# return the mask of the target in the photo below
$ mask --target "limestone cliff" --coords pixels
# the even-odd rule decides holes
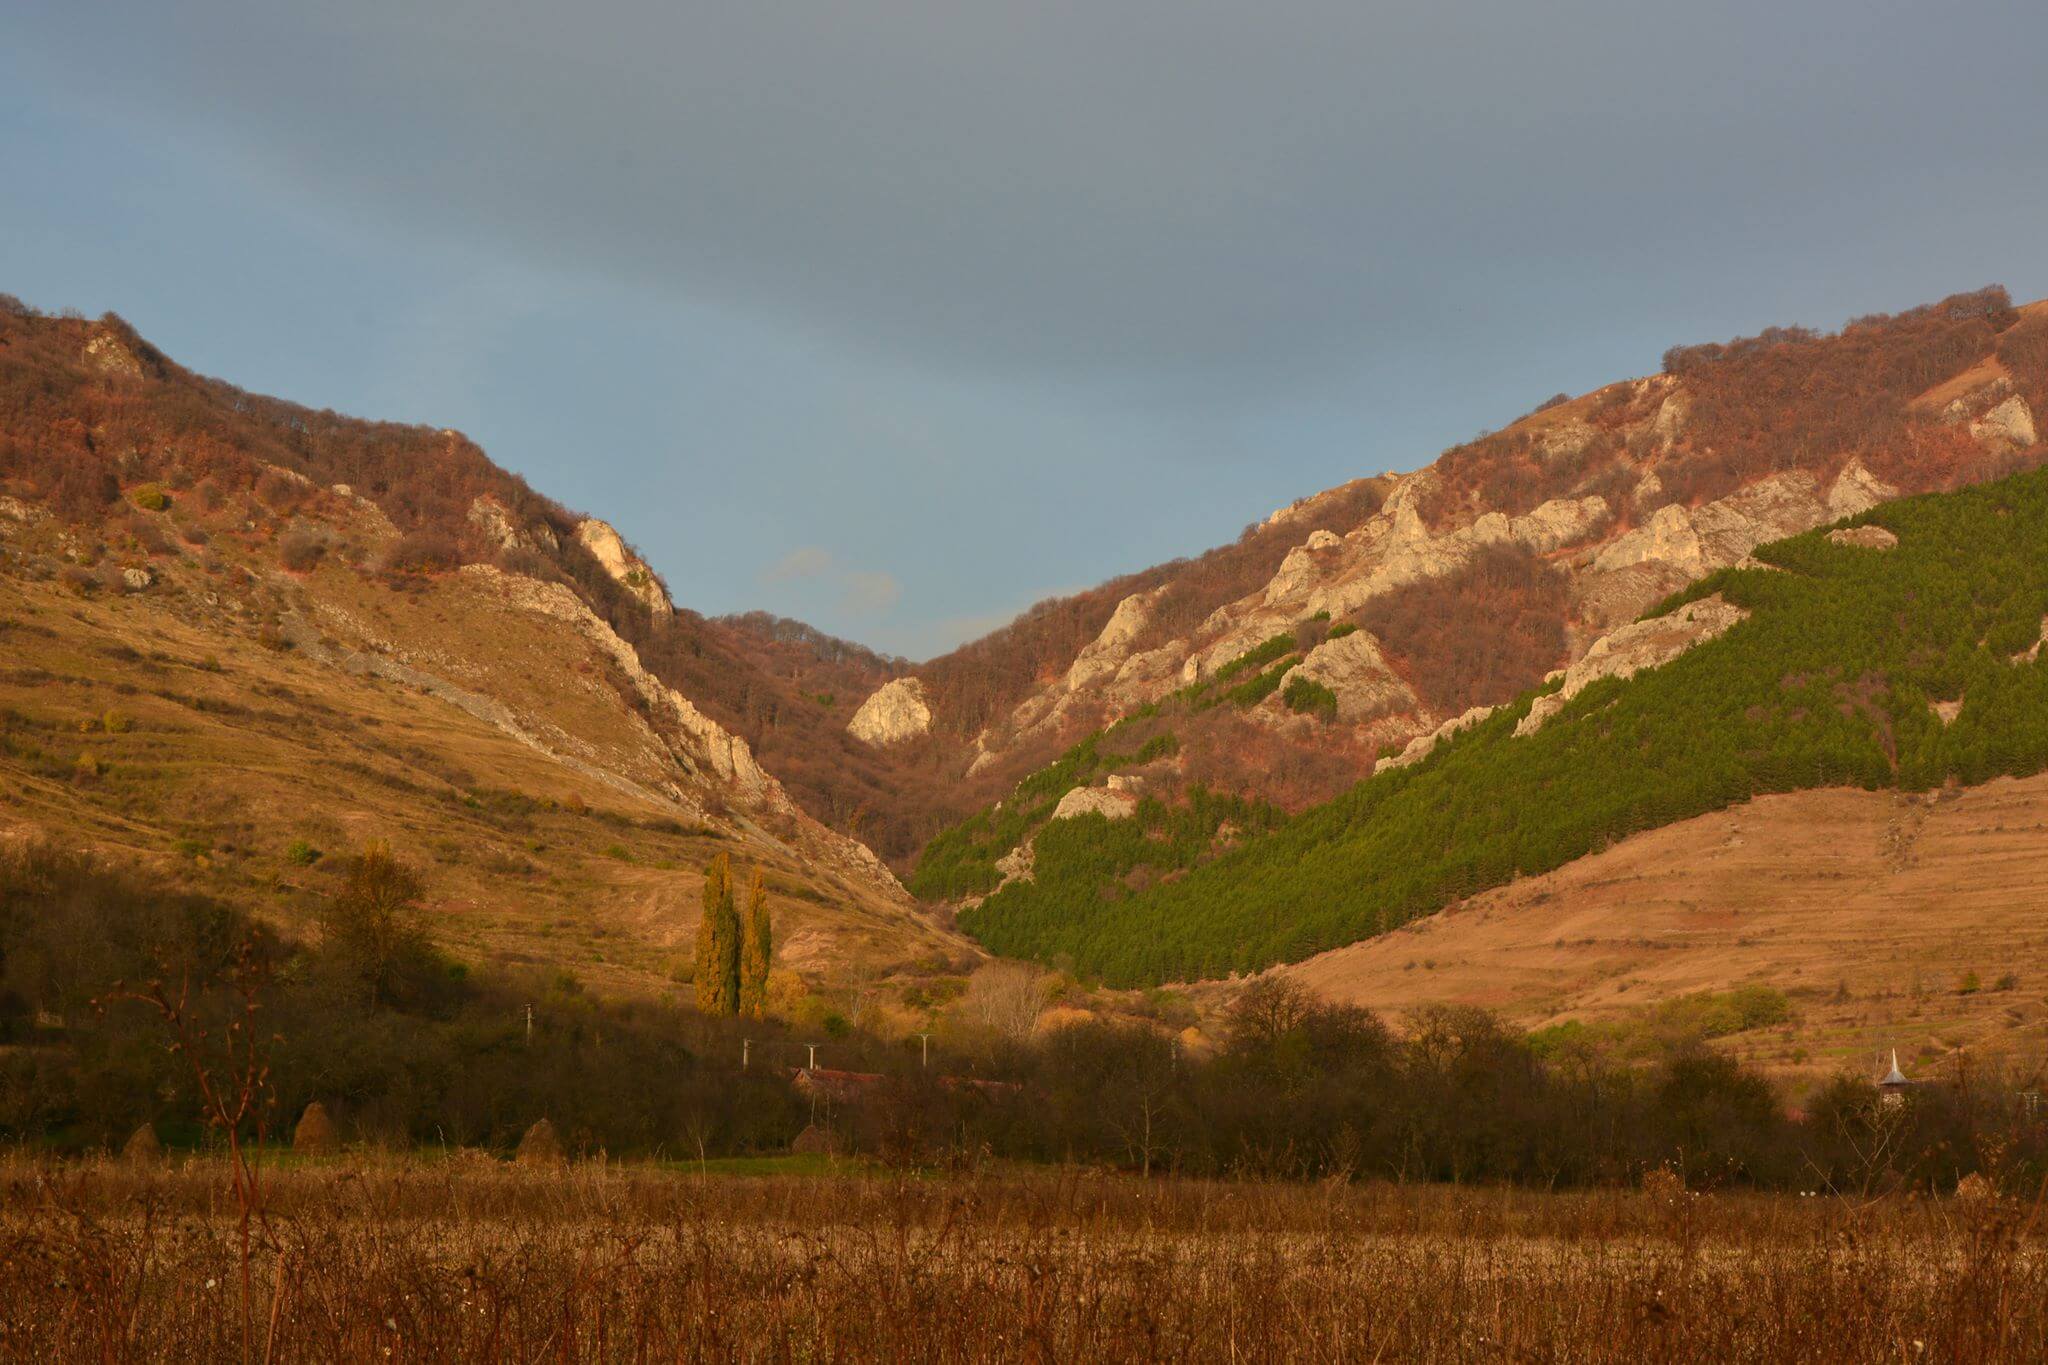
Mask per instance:
[[[611,578],[644,603],[656,618],[665,618],[674,612],[673,604],[662,581],[646,563],[628,547],[617,531],[607,523],[597,519],[585,519],[576,526],[577,541],[593,555]]]
[[[856,738],[878,747],[896,744],[925,734],[930,730],[932,715],[922,683],[914,676],[891,680],[867,698],[849,722],[847,729]]]

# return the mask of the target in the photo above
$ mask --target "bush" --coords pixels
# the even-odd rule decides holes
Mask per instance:
[[[280,559],[286,568],[295,572],[309,571],[317,565],[327,552],[327,545],[324,537],[309,528],[296,527],[281,538],[279,545]]]
[[[383,565],[385,571],[395,573],[426,573],[443,572],[456,568],[462,561],[462,554],[453,537],[435,530],[421,530],[408,533],[395,542],[385,554]]]
[[[1327,720],[1335,720],[1338,708],[1338,697],[1325,684],[1297,675],[1288,679],[1282,695],[1286,706],[1297,713],[1316,714]]]
[[[324,854],[305,839],[294,839],[286,847],[284,856],[289,863],[302,867],[310,866],[319,861]]]
[[[1248,708],[1261,702],[1279,688],[1284,677],[1301,662],[1299,655],[1284,658],[1270,668],[1247,681],[1229,689],[1223,695],[1223,699],[1241,707]]]
[[[1296,636],[1292,632],[1272,637],[1250,650],[1219,667],[1209,681],[1220,684],[1250,669],[1259,668],[1283,656],[1296,648]]]
[[[146,483],[136,487],[130,494],[130,500],[137,508],[151,512],[160,512],[168,509],[171,504],[171,500],[168,494],[158,483]]]

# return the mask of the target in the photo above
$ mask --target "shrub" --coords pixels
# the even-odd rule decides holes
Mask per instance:
[[[280,559],[286,568],[295,572],[305,572],[315,567],[326,554],[327,548],[326,539],[309,528],[295,527],[279,541]]]
[[[422,530],[408,533],[395,542],[385,554],[383,566],[388,573],[430,573],[451,570],[462,562],[461,550],[452,537],[440,531]]]
[[[1338,708],[1338,699],[1333,691],[1324,684],[1298,675],[1289,678],[1282,694],[1285,706],[1298,713],[1321,715],[1326,720],[1335,720]]]
[[[1223,699],[1245,708],[1258,704],[1280,687],[1283,678],[1301,662],[1299,656],[1290,656],[1249,680],[1225,691]]]
[[[266,471],[257,481],[255,491],[258,500],[271,511],[280,515],[289,515],[300,507],[311,493],[305,481],[279,469]]]
[[[130,494],[130,500],[137,508],[151,512],[160,512],[169,508],[171,500],[168,494],[158,483],[146,483],[136,487]]]
[[[1261,667],[1295,649],[1296,637],[1292,632],[1272,637],[1250,650],[1219,667],[1210,681],[1220,684],[1248,670]]]
[[[302,867],[310,866],[319,861],[323,855],[321,851],[305,839],[294,839],[286,847],[284,856],[289,863]]]

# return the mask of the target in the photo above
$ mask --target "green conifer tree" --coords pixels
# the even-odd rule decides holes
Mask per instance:
[[[741,1015],[757,1019],[765,1016],[767,1007],[767,981],[772,952],[771,928],[763,875],[757,867],[752,871],[742,937],[739,970],[739,1006]]]
[[[698,1009],[708,1015],[731,1016],[737,1012],[739,1000],[740,928],[733,895],[729,855],[721,854],[706,869],[703,894],[703,912],[698,931],[694,985]]]

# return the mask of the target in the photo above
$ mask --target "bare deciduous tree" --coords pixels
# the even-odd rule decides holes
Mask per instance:
[[[1046,1004],[1046,979],[1043,973],[1025,964],[999,961],[986,964],[972,975],[961,1001],[962,1015],[972,1023],[1008,1039],[1021,1039],[1029,1036]]]

